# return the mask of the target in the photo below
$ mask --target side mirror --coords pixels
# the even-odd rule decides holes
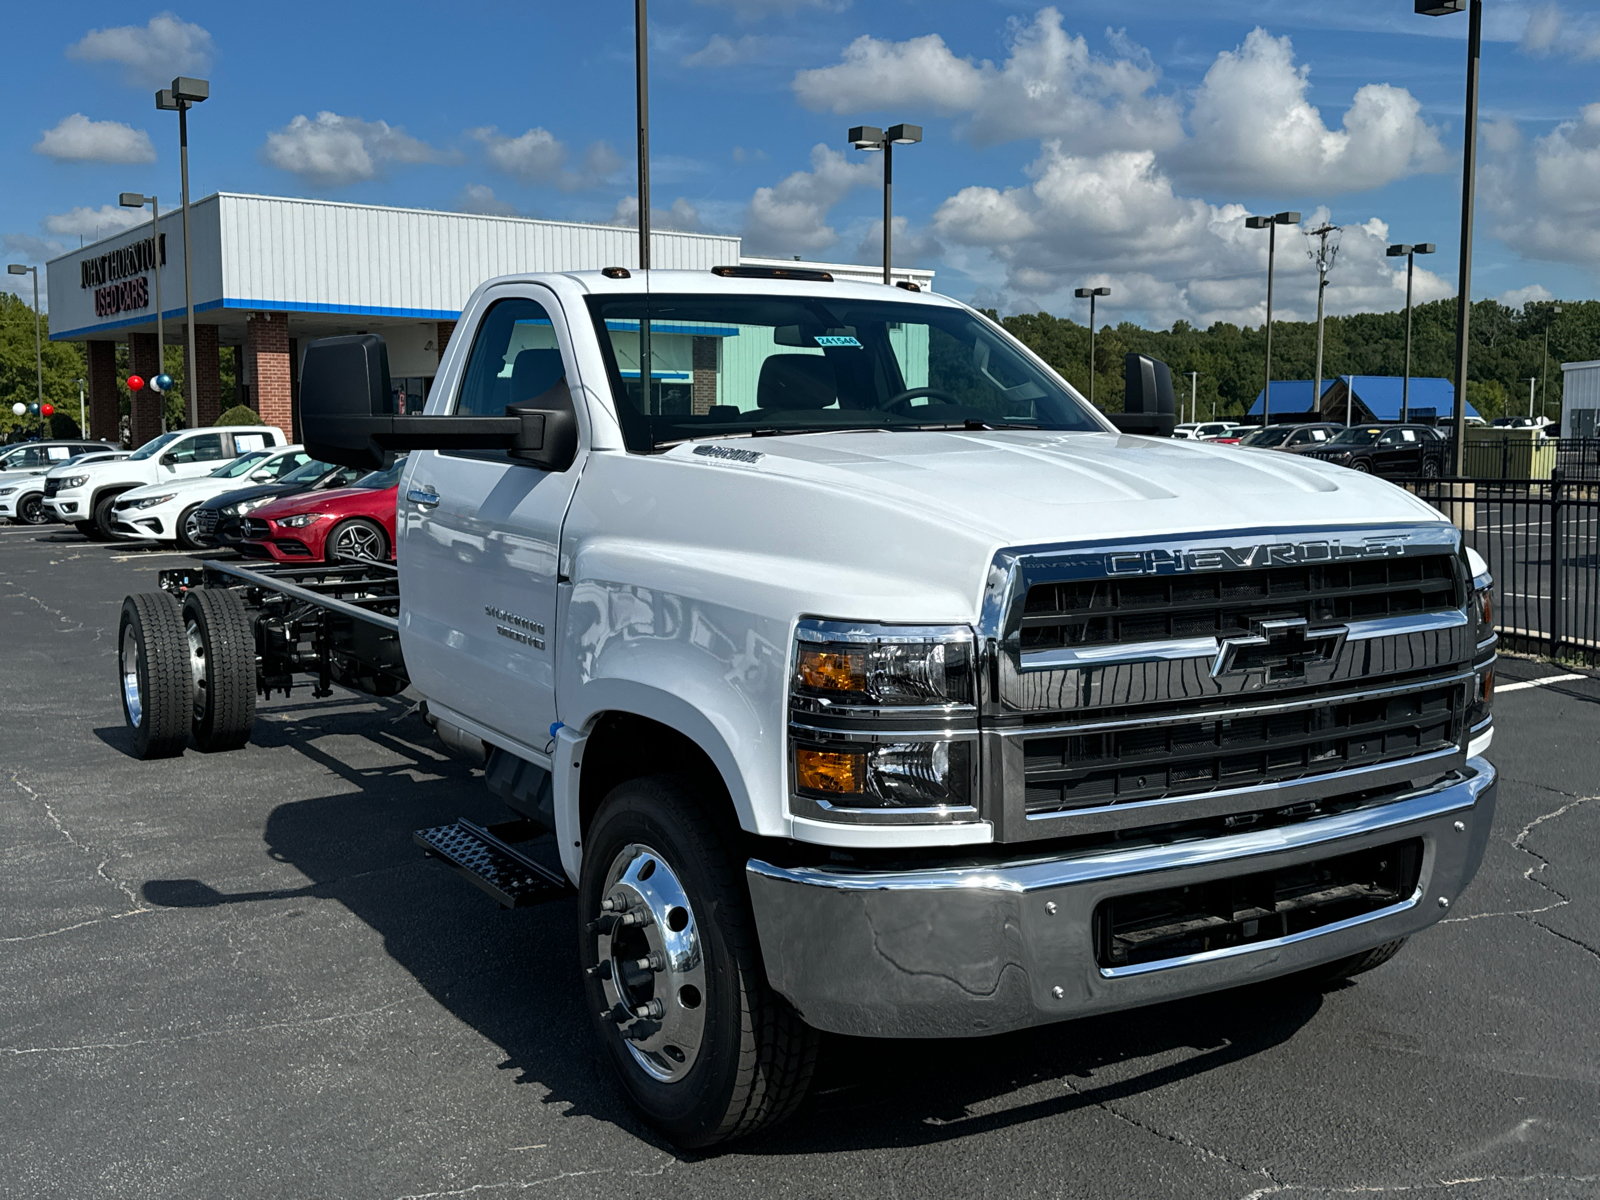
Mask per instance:
[[[175,459],[172,453],[168,452],[161,455],[159,463],[163,466],[173,470],[175,463]]]
[[[561,418],[563,411],[570,421],[572,452],[563,464],[546,469],[564,469],[576,451],[576,421],[564,383],[557,386],[565,397],[565,410],[541,406],[550,393],[501,417],[394,415],[386,345],[380,336],[369,334],[320,339],[309,344],[305,352],[301,385],[303,441],[308,453],[319,460],[367,470],[383,469],[391,453],[414,450],[507,449],[515,457],[545,466],[546,443],[559,450],[565,443]]]
[[[567,469],[575,459],[578,447],[578,428],[573,401],[564,377],[547,391],[526,404],[508,407],[506,413],[523,421],[524,435],[522,443],[510,449],[510,457],[558,473]]]
[[[1154,436],[1171,437],[1176,424],[1175,401],[1170,369],[1164,362],[1139,353],[1130,353],[1125,356],[1125,412],[1118,414],[1108,414],[1109,419],[1123,432]]]
[[[255,472],[250,475],[251,482],[265,483],[274,481],[274,476],[269,472]]]

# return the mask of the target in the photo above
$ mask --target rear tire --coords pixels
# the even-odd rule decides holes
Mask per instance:
[[[17,505],[17,521],[22,524],[31,525],[41,525],[49,522],[50,517],[43,507],[43,499],[42,494],[30,494],[22,498]]]
[[[179,755],[185,750],[190,730],[192,689],[182,608],[174,597],[162,591],[127,596],[122,609],[118,643],[118,679],[125,720],[133,733],[135,756],[145,760]]]
[[[92,541],[101,541],[106,540],[101,535],[98,527],[93,520],[74,522],[74,526],[80,534]]]
[[[1359,473],[1371,474],[1373,469],[1371,463],[1367,460],[1358,460],[1352,464],[1351,469]]]
[[[239,749],[249,741],[255,717],[256,687],[256,647],[250,617],[238,595],[228,588],[199,588],[188,591],[182,606],[187,663],[192,683],[192,733],[199,748],[208,753]]]
[[[180,549],[192,552],[203,548],[202,544],[197,538],[198,526],[194,524],[194,518],[200,506],[198,503],[187,507],[178,517],[175,523],[176,543]]]
[[[815,1066],[820,1037],[767,982],[738,857],[706,811],[704,788],[683,777],[662,775],[624,782],[606,798],[586,833],[580,891],[580,920],[601,919],[599,932],[585,927],[579,941],[592,1022],[629,1106],[679,1147],[705,1147],[747,1135],[787,1118],[803,1099]],[[618,894],[632,897],[629,915],[649,907],[653,918],[641,928],[610,925],[617,913],[604,914],[601,903]],[[653,1003],[665,1006],[665,1017],[615,1020],[613,1014]],[[693,948],[654,945],[666,928],[693,939]],[[633,965],[646,954],[662,954],[669,965],[642,972]],[[641,901],[630,887],[658,899]]]
[[[365,561],[387,561],[389,556],[388,537],[380,525],[365,518],[352,518],[337,525],[328,535],[324,549],[325,561],[332,565],[346,559],[355,559]]]

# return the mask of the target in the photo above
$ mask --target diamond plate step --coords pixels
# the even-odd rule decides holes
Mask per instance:
[[[454,824],[415,831],[412,839],[430,857],[438,858],[507,908],[526,907],[567,896],[574,891],[565,877],[523,854],[496,834],[531,836],[539,828],[523,820],[485,828],[460,819]]]

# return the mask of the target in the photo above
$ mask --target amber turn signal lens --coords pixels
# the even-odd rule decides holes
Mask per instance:
[[[799,655],[798,671],[801,683],[807,687],[820,690],[855,692],[865,692],[864,654],[801,648]]]
[[[800,788],[836,794],[852,794],[861,792],[864,781],[864,756],[860,754],[831,752],[801,747],[796,750],[797,783]]]
[[[1493,622],[1493,609],[1492,592],[1485,590],[1482,594],[1482,624],[1485,626],[1492,626]]]
[[[1492,702],[1495,682],[1495,674],[1492,669],[1484,672],[1482,683],[1482,692],[1481,699],[1486,704]]]

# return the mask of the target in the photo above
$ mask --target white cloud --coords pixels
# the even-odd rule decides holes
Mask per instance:
[[[157,156],[148,133],[115,121],[93,121],[78,112],[64,118],[53,128],[42,132],[41,140],[34,146],[34,152],[62,161],[87,161],[107,163],[142,163],[155,161]]]
[[[127,209],[107,204],[97,209],[83,206],[75,207],[65,213],[47,215],[42,223],[48,233],[68,236],[81,236],[90,240],[110,235],[142,223],[149,224],[148,210]]]
[[[518,209],[511,203],[497,197],[490,186],[479,184],[467,184],[455,201],[455,207],[457,211],[482,215],[505,216],[514,216],[519,215]]]
[[[1520,48],[1526,53],[1537,55],[1563,55],[1579,59],[1600,58],[1600,27],[1591,14],[1571,19],[1560,5],[1551,2],[1539,5],[1529,13],[1520,40]]]
[[[1509,290],[1495,297],[1498,303],[1514,309],[1521,309],[1525,304],[1549,302],[1555,298],[1550,291],[1540,284],[1533,284],[1521,288]]]
[[[1495,233],[1524,257],[1586,266],[1600,276],[1600,102],[1584,107],[1576,120],[1564,122],[1526,148],[1512,130],[1497,127],[1494,138],[1485,138],[1492,148],[1480,175],[1480,192],[1496,219]]]
[[[908,218],[894,215],[892,225],[894,235],[891,247],[891,256],[896,267],[909,265],[920,266],[940,258],[944,253],[944,248],[934,236],[926,230],[914,231],[910,229]],[[855,262],[881,264],[883,247],[882,238],[883,223],[880,217],[868,225],[855,253]]]
[[[684,232],[707,232],[700,211],[686,198],[678,197],[667,210],[651,206],[651,230],[670,230]],[[637,227],[639,215],[638,196],[629,195],[619,200],[610,223],[619,226]]]
[[[442,152],[383,121],[371,121],[322,110],[314,120],[298,114],[285,128],[269,133],[261,152],[266,163],[294,174],[314,185],[336,187],[378,177],[388,165],[438,162],[447,158]]]
[[[1196,93],[1189,117],[1194,139],[1170,156],[1170,163],[1188,180],[1255,191],[1299,193],[1369,190],[1415,172],[1442,170],[1449,163],[1435,130],[1420,117],[1420,104],[1407,90],[1386,84],[1368,84],[1357,91],[1338,131],[1328,128],[1318,109],[1308,102],[1309,66],[1297,66],[1289,37],[1276,38],[1257,27],[1236,50],[1219,53]]]
[[[588,147],[578,170],[569,170],[566,165],[570,156],[569,147],[544,128],[534,127],[515,137],[503,136],[494,125],[467,130],[467,135],[483,145],[486,159],[493,168],[526,182],[555,186],[567,192],[600,186],[617,173],[623,165],[622,160],[607,143],[598,140]]]
[[[1179,195],[1151,151],[1115,151],[1096,156],[1074,156],[1052,141],[1029,169],[1031,184],[1006,190],[970,186],[945,201],[934,215],[933,228],[941,238],[980,252],[969,274],[982,274],[984,254],[1002,270],[993,287],[1008,307],[1069,308],[1072,288],[1098,281],[1114,287],[1109,307],[1143,310],[1160,325],[1181,318],[1203,326],[1219,320],[1256,325],[1264,319],[1267,237],[1244,227],[1245,208]],[[1330,312],[1394,309],[1404,303],[1404,273],[1384,258],[1388,227],[1376,219],[1344,229],[1341,252],[1327,291]],[[1304,320],[1315,311],[1315,274],[1300,238],[1280,229],[1274,315]],[[1425,269],[1418,269],[1416,293],[1420,301],[1450,294],[1449,284]],[[1324,209],[1312,215],[1306,229],[1328,218]]]
[[[797,98],[807,107],[843,114],[918,107],[946,116],[967,115],[961,133],[981,145],[1035,137],[1057,137],[1068,148],[1089,153],[1112,148],[1166,148],[1183,136],[1175,99],[1151,93],[1160,78],[1148,55],[1121,31],[1107,31],[1117,58],[1092,54],[1084,37],[1067,35],[1056,8],[1043,8],[1029,24],[1013,18],[1009,28],[1009,56],[1003,64],[957,57],[936,33],[894,43],[864,35],[848,45],[838,65],[798,72],[792,84]]]
[[[720,68],[747,62],[759,57],[767,48],[767,39],[756,35],[746,35],[733,39],[721,34],[713,34],[703,48],[684,57],[681,61],[682,65],[689,67]]]
[[[854,187],[872,185],[879,177],[868,164],[848,162],[844,154],[820,143],[811,150],[811,171],[795,171],[774,187],[757,188],[745,213],[743,237],[751,253],[785,255],[828,248],[838,240],[838,234],[826,222],[830,209]]]
[[[60,242],[27,234],[0,234],[0,245],[8,255],[22,257],[35,262],[43,262],[64,252],[66,247]]]
[[[168,84],[176,75],[205,75],[215,57],[215,46],[210,33],[198,24],[186,22],[167,11],[151,18],[145,26],[124,26],[93,30],[67,49],[68,56],[77,60],[121,63],[130,84],[154,87]]]

